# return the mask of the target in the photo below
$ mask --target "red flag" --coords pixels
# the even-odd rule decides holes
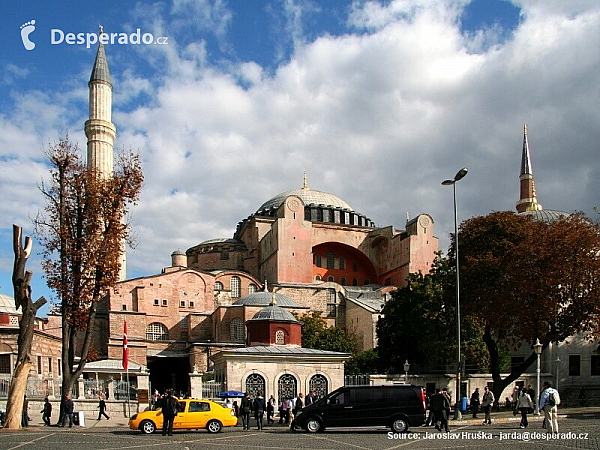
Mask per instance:
[[[123,369],[127,371],[128,370],[128,366],[129,352],[128,346],[127,329],[127,324],[125,320],[124,325],[123,347],[123,356],[122,363]]]

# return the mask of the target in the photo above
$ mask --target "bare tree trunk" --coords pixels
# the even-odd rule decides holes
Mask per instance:
[[[34,303],[31,299],[31,291],[30,282],[33,274],[29,271],[25,272],[25,265],[31,253],[32,241],[30,237],[26,237],[24,247],[22,240],[22,228],[13,224],[13,248],[15,256],[12,279],[14,291],[15,308],[20,309],[22,314],[19,329],[17,363],[9,391],[7,403],[7,414],[5,428],[14,429],[19,429],[21,425],[24,397],[26,393],[27,381],[32,363],[30,359],[34,330],[34,324],[37,310],[47,302],[42,296]]]

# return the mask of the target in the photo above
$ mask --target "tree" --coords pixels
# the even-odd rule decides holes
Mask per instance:
[[[428,274],[418,273],[409,274],[407,286],[394,292],[382,311],[382,316],[377,323],[378,351],[382,367],[386,372],[397,373],[404,372],[403,366],[406,359],[410,362],[412,370],[416,372],[443,372],[452,371],[456,364],[456,328],[455,266],[447,259],[438,254]],[[475,372],[486,366],[487,353],[481,340],[481,327],[477,320],[462,319],[462,348],[466,368]]]
[[[12,279],[14,292],[15,308],[21,310],[21,319],[19,323],[18,348],[17,359],[13,377],[8,394],[6,419],[4,427],[10,429],[20,429],[24,397],[26,390],[28,377],[31,366],[31,349],[33,340],[34,324],[38,309],[46,303],[46,298],[40,297],[36,302],[32,302],[30,282],[32,277],[32,272],[25,270],[26,263],[31,253],[32,247],[32,241],[30,237],[25,237],[25,243],[23,247],[22,230],[20,226],[13,225],[13,248],[15,256]]]
[[[345,373],[350,375],[371,374],[379,373],[380,362],[378,353],[376,349],[370,349],[359,353],[353,354],[351,358],[348,361],[345,367]]]
[[[97,304],[118,281],[122,248],[122,242],[129,237],[129,225],[123,221],[129,206],[137,201],[143,180],[139,155],[124,151],[118,155],[114,174],[102,174],[84,165],[76,144],[72,144],[67,136],[48,148],[47,155],[51,164],[51,180],[49,185],[42,184],[40,188],[46,199],[45,215],[41,214],[35,219],[36,231],[44,248],[42,263],[49,287],[57,293],[62,319],[62,393],[69,393],[88,360],[93,338]],[[75,356],[81,357],[75,366]]]
[[[490,355],[490,370],[494,383],[494,393],[497,399],[502,391],[522,374],[537,359],[534,351],[503,380],[500,375],[502,349],[515,349],[523,343],[531,345],[539,338],[544,350],[551,342],[561,341],[578,332],[586,332],[589,336],[598,335],[598,321],[600,314],[600,227],[579,213],[548,223],[510,212],[495,212],[485,216],[472,218],[462,223],[459,231],[461,278],[461,297],[465,315],[480,318],[484,327],[483,339]],[[454,255],[454,241],[450,251]]]
[[[355,350],[355,343],[348,337],[343,329],[336,327],[328,327],[326,322],[321,316],[319,312],[312,312],[312,314],[305,315],[298,318],[302,325],[302,347],[309,348],[347,353],[353,353]]]

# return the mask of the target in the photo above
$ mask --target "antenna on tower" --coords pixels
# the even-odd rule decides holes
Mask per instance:
[[[104,34],[104,32],[103,25],[101,24],[99,24],[99,33],[100,35]]]

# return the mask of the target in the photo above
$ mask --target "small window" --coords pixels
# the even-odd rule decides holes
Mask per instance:
[[[62,371],[61,360],[59,357],[57,360],[57,372],[58,376],[62,376]]]
[[[329,282],[333,282],[335,281],[333,276],[328,276],[327,281]]]
[[[321,255],[317,254],[316,256],[315,254],[315,265],[318,267],[322,267],[322,259]]]
[[[10,354],[0,354],[0,373],[5,374],[10,374],[11,372],[10,358]]]
[[[217,281],[216,283],[215,281],[215,290],[218,291],[222,291],[223,289],[223,284],[221,282]]]
[[[50,357],[48,357],[48,373],[51,374],[53,373],[52,358]]]
[[[241,295],[241,285],[240,278],[236,276],[232,276],[230,284],[231,288],[231,297],[234,298],[239,298]]]
[[[193,301],[189,301],[188,304],[189,308],[194,308],[195,305]]]
[[[127,311],[127,306],[126,304],[122,304],[122,309],[123,311]]]
[[[37,372],[38,374],[42,374],[42,356],[37,356]]]
[[[187,303],[183,300],[180,301],[180,306],[181,308],[185,308],[186,304]]]
[[[285,343],[285,334],[283,330],[277,330],[275,334],[275,343],[280,345],[284,345]]]
[[[579,355],[569,355],[569,376],[580,376],[581,374],[581,356]]]
[[[334,269],[334,255],[332,251],[329,251],[327,255],[327,269]]]
[[[165,307],[169,304],[168,303],[167,299],[163,299],[162,302],[162,306]]]
[[[343,256],[340,256],[339,261],[339,269],[341,270],[345,270],[346,266],[345,259]]]
[[[591,375],[594,376],[600,376],[600,355],[591,355]]]
[[[154,299],[154,304],[155,306],[159,306],[159,299]]]
[[[257,287],[254,283],[250,283],[248,287],[248,293],[251,294],[256,292],[257,291]]]
[[[316,275],[315,278],[316,281],[321,281],[322,279],[321,275]]]
[[[358,286],[358,281],[355,277],[352,281],[352,286]]]
[[[370,278],[369,280],[368,278],[364,280],[364,285],[366,285],[370,284]]]
[[[340,284],[343,286],[345,286],[347,282],[345,277],[341,277],[340,280]]]
[[[19,326],[19,320],[18,316],[10,316],[10,322],[9,322],[11,326]]]
[[[166,326],[161,323],[155,322],[148,325],[146,331],[146,339],[152,341],[161,341],[168,340],[168,330]]]

